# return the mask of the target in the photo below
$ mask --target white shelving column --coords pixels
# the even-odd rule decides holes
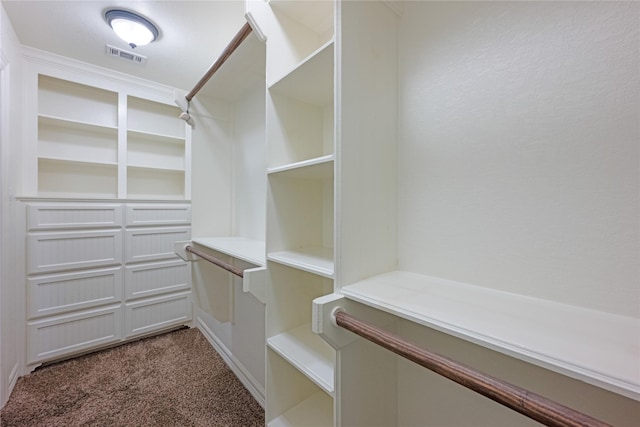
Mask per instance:
[[[289,1],[271,1],[270,6],[273,17],[267,45],[267,162],[268,171],[267,210],[267,247],[268,283],[266,318],[267,360],[266,422],[268,426],[334,425],[335,351],[311,330],[311,309],[314,298],[334,292],[334,171],[335,167],[334,110],[334,4],[330,1],[295,2]]]

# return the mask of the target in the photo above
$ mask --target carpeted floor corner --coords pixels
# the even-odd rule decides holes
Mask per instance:
[[[7,404],[0,412],[1,427],[78,426],[200,426],[251,427],[264,425],[264,411],[196,328],[181,330],[142,340],[41,368],[19,380]]]

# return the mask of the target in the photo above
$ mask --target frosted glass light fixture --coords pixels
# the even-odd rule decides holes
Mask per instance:
[[[156,40],[159,34],[158,28],[146,18],[138,14],[126,10],[118,9],[110,9],[105,12],[104,17],[107,22],[119,37],[129,44],[131,48],[146,45]]]

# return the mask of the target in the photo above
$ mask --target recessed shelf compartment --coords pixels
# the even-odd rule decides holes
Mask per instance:
[[[392,314],[554,371],[635,399],[640,398],[640,371],[637,356],[640,352],[640,320],[559,303],[401,271],[393,271],[343,287],[341,292],[349,298]]]
[[[67,160],[40,158],[38,162],[38,195],[42,197],[81,198],[117,198],[117,164],[103,164],[95,162],[79,162]]]
[[[166,137],[181,138],[185,138],[185,129],[184,121],[179,118],[181,110],[176,106],[156,102],[130,96],[127,99],[127,126],[129,131],[158,135]]]
[[[273,337],[267,339],[268,346],[303,373],[317,385],[327,393],[333,396],[334,390],[334,378],[335,350],[332,348],[317,335],[312,332],[310,324],[306,324],[289,331],[284,332]]]
[[[269,36],[270,40],[277,48],[267,52],[269,56],[267,62],[267,73],[268,81],[273,82],[278,80],[332,39],[334,34],[334,6],[332,1],[308,1],[272,0],[269,4],[278,23],[271,30]]]
[[[117,128],[99,126],[78,122],[73,122],[45,116],[39,116],[38,121],[38,158],[45,158],[103,164],[117,164]]]
[[[275,93],[297,99],[310,104],[319,105],[326,105],[333,102],[334,94],[333,74],[334,60],[334,42],[332,39],[316,51],[306,58],[286,75],[277,81],[269,85],[269,90]],[[314,84],[308,84],[311,80]]]
[[[294,169],[269,175],[269,189],[267,209],[268,226],[273,236],[268,242],[267,252],[270,258],[288,265],[297,266],[331,278],[333,271],[333,226],[334,222],[333,173],[333,162],[327,162],[303,168]]]
[[[128,197],[134,199],[185,200],[185,175],[183,171],[179,171],[154,168],[129,166],[127,169],[127,191]]]
[[[38,115],[43,116],[56,117],[73,122],[80,122],[99,126],[118,127],[118,93],[44,75],[38,75]]]
[[[334,116],[333,43],[329,43],[318,53],[285,77],[269,88],[267,119],[270,124],[267,130],[269,143],[268,164],[270,169],[334,154],[334,136],[333,132]]]

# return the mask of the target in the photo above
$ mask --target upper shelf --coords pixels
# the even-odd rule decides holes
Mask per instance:
[[[568,305],[402,271],[395,271],[367,279],[342,288],[341,292],[349,298],[414,322],[419,323],[520,359],[635,399],[640,400],[640,320]]]
[[[216,251],[258,266],[266,266],[265,253],[265,242],[241,237],[203,237],[201,238],[193,238],[192,242]]]

